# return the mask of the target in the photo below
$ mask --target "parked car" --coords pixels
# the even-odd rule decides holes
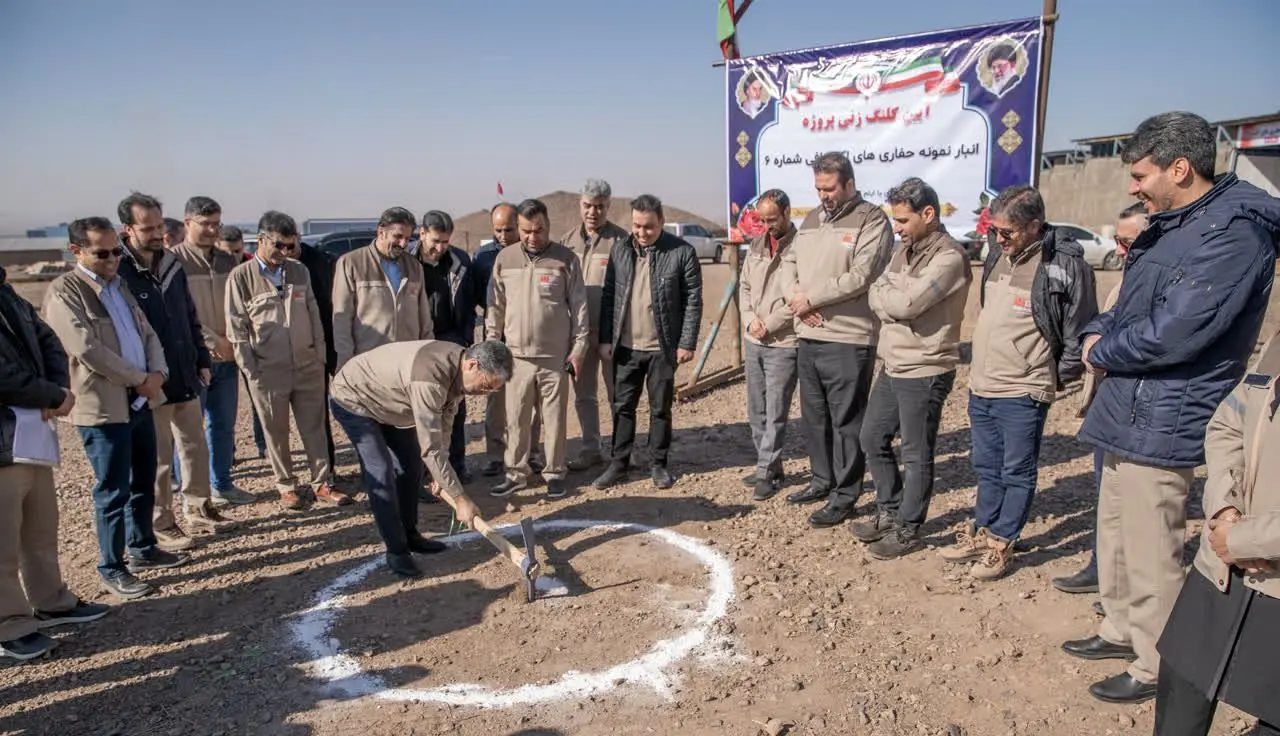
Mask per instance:
[[[1070,223],[1049,223],[1057,228],[1065,230],[1065,234],[1069,237],[1076,240],[1084,249],[1084,259],[1092,268],[1106,270],[1120,270],[1123,266],[1123,261],[1117,253],[1114,239],[1100,234],[1090,229]],[[987,246],[984,242],[981,253],[982,261],[986,258],[988,251]]]
[[[336,232],[319,235],[305,235],[301,238],[304,242],[325,252],[336,259],[346,253],[369,244],[376,238],[376,230],[353,230],[349,231]]]
[[[706,229],[696,223],[666,223],[663,228],[668,232],[683,239],[691,245],[700,259],[709,259],[717,263],[721,262],[722,254],[722,246],[718,239],[714,238]]]

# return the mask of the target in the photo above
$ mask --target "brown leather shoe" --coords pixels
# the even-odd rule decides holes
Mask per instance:
[[[315,489],[315,496],[317,501],[328,505],[339,506],[351,505],[353,501],[351,497],[335,489],[331,486],[327,484],[322,484]]]
[[[287,510],[298,511],[305,509],[305,502],[299,492],[295,489],[291,490],[279,490],[281,503]]]

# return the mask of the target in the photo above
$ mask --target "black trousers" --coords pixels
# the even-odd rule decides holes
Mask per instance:
[[[801,339],[798,352],[798,380],[801,392],[802,418],[809,447],[813,488],[830,491],[828,503],[845,509],[853,507],[862,491],[866,460],[860,442],[860,433],[872,383],[876,351],[873,346],[807,340]]]
[[[914,530],[924,523],[933,491],[936,444],[943,405],[954,384],[955,371],[923,378],[893,378],[882,369],[872,388],[859,441],[867,456],[867,464],[876,487],[878,508],[894,515],[902,525]],[[892,446],[894,438],[901,434],[902,473]]]
[[[652,465],[666,467],[672,436],[672,405],[674,397],[675,367],[661,351],[637,351],[620,345],[614,352],[612,364],[614,386],[612,459],[614,463],[629,464],[634,445],[636,429],[636,412],[642,390],[647,389],[650,412],[648,451]]]
[[[1162,663],[1159,671],[1155,712],[1155,736],[1205,736],[1209,734],[1219,701],[1206,698],[1203,693],[1166,663]],[[1259,720],[1251,736],[1280,736],[1280,728]]]
[[[422,488],[424,468],[415,428],[400,428],[381,424],[370,418],[356,415],[331,400],[331,411],[348,436],[358,455],[364,484],[376,526],[389,554],[409,554],[408,539],[417,535],[418,490]]]

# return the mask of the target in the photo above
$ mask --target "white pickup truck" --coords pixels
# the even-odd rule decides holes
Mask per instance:
[[[692,246],[700,259],[708,259],[716,263],[721,262],[722,254],[722,244],[703,227],[694,223],[666,223],[663,228],[668,232],[686,241]]]

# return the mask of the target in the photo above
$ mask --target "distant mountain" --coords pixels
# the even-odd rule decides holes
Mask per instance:
[[[537,197],[548,207],[552,238],[557,240],[581,224],[579,204],[580,194],[564,191],[557,191]],[[493,238],[489,210],[483,210],[455,218],[455,229],[453,244],[473,253],[483,241]],[[724,234],[723,225],[663,202],[667,222],[696,223],[715,234]],[[631,218],[630,203],[632,197],[614,193],[609,214],[610,220],[629,231]]]

